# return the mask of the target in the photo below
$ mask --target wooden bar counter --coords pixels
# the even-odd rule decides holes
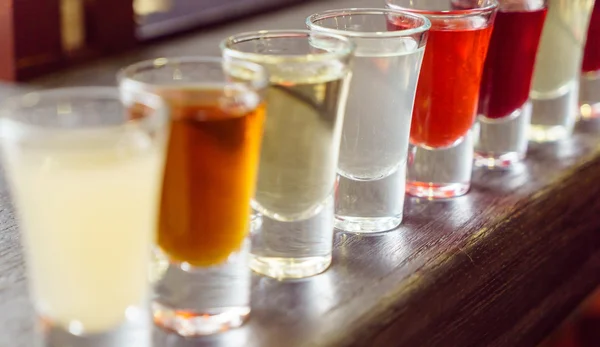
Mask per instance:
[[[358,346],[460,347],[505,346],[534,346],[550,333],[600,282],[600,126],[580,123],[573,139],[556,144],[532,145],[525,163],[511,171],[475,170],[473,187],[468,195],[453,200],[436,202],[406,198],[405,220],[399,229],[379,236],[336,235],[334,263],[326,273],[306,280],[286,282],[255,276],[253,280],[253,311],[250,320],[243,328],[213,337],[189,340],[155,330],[155,347],[227,346],[272,347],[322,346],[327,347]],[[142,59],[176,55],[219,55],[218,42],[227,35],[249,30],[303,28],[304,18],[314,12],[331,8],[380,6],[368,0],[323,1],[303,4],[223,26],[204,30],[142,48],[137,51],[37,80],[26,87],[3,84],[0,88],[1,97],[23,90],[74,85],[114,85],[117,68]],[[0,181],[0,347],[32,347],[33,335],[33,312],[27,298],[26,280],[18,230],[5,181]]]

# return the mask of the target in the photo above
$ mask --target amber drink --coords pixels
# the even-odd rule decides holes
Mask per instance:
[[[158,242],[160,247],[172,260],[192,266],[203,267],[223,263],[233,253],[240,249],[247,234],[249,217],[248,206],[254,191],[258,154],[264,116],[264,106],[256,96],[242,90],[232,90],[229,97],[241,99],[239,103],[225,104],[219,102],[223,89],[209,88],[181,90],[181,96],[164,94],[171,106],[171,131],[161,203]]]
[[[249,295],[250,277],[247,265],[247,242],[250,214],[250,201],[254,194],[265,112],[262,91],[266,84],[266,75],[260,66],[247,63],[225,63],[217,58],[165,58],[148,62],[138,63],[124,70],[121,75],[121,90],[126,94],[137,89],[143,89],[159,95],[169,107],[171,123],[161,201],[157,244],[159,251],[169,262],[169,268],[156,284],[156,296],[153,306],[155,323],[185,336],[204,335],[214,333],[241,325],[249,313]]]

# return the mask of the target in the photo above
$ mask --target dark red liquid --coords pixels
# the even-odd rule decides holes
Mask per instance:
[[[583,72],[590,72],[600,70],[600,1],[596,1],[592,14],[588,32],[587,40],[585,48],[582,69]]]
[[[411,128],[411,144],[416,145],[424,145],[429,147],[438,148],[450,146],[466,134],[473,124],[477,109],[478,93],[484,61],[488,47],[492,25],[485,18],[459,18],[451,19],[451,30],[443,27],[449,25],[441,19],[440,23],[433,22],[429,34],[417,88]]]
[[[498,12],[495,21],[484,69],[480,91],[479,104],[479,114],[494,119],[506,117],[519,108],[528,100],[537,50],[546,15],[547,9],[543,8],[538,10],[525,12]]]

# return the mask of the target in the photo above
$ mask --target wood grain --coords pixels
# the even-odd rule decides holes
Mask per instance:
[[[449,201],[434,202],[411,198],[406,199],[404,224],[396,230],[380,236],[357,236],[337,233],[333,267],[324,274],[306,280],[284,283],[257,276],[253,278],[253,314],[246,327],[214,337],[187,340],[155,330],[155,346],[181,347],[204,346],[294,347],[299,346],[439,346],[449,347],[492,346],[534,346],[546,336],[600,281],[600,128],[589,123],[581,124],[572,139],[556,144],[532,146],[524,164],[510,171],[475,171],[473,188],[468,195]],[[304,18],[313,12],[331,8],[373,6],[369,0],[315,2],[257,17],[200,33],[195,33],[124,55],[35,81],[34,88],[90,84],[113,85],[115,72],[122,66],[137,60],[167,55],[219,55],[217,44],[223,37],[240,31],[280,28],[302,28]],[[32,346],[32,309],[27,301],[23,261],[13,211],[3,180],[0,184],[0,347]],[[0,93],[15,92],[12,87],[0,86]]]

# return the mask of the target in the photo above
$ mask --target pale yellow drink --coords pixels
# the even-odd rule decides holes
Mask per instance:
[[[38,313],[64,327],[91,333],[107,331],[123,323],[127,314],[134,312],[128,309],[145,304],[148,292],[147,276],[151,244],[154,240],[155,218],[162,175],[163,155],[161,145],[140,130],[95,130],[75,135],[64,132],[45,132],[29,138],[26,143],[20,143],[9,122],[4,124],[2,147],[7,171],[20,220],[32,297]]]

